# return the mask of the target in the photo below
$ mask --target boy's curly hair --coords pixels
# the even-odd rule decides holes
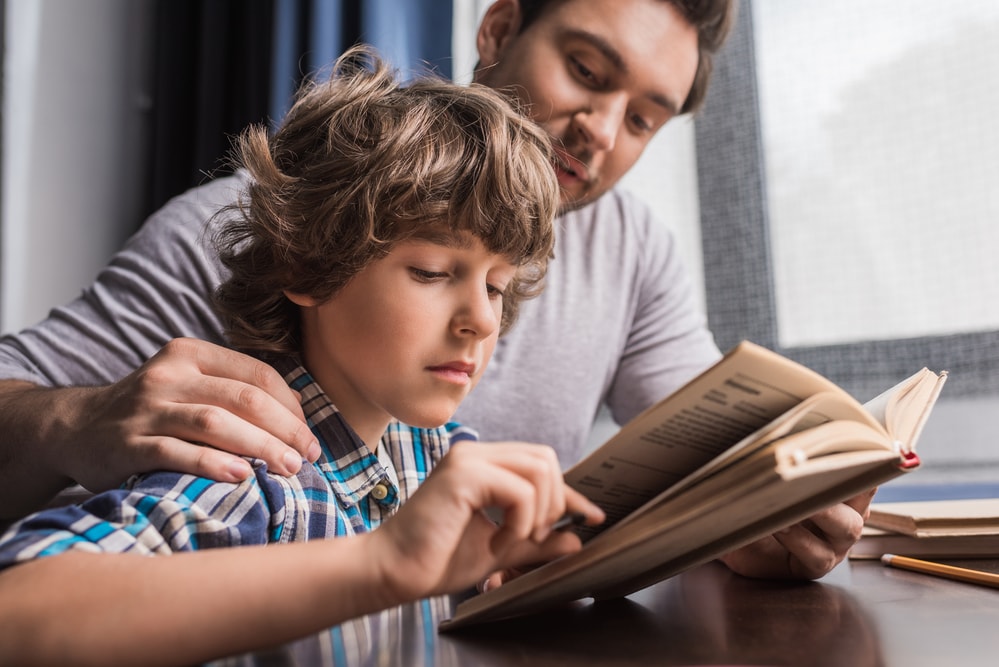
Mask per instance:
[[[513,324],[520,300],[538,294],[554,242],[553,220],[560,200],[547,136],[499,94],[483,86],[460,86],[427,74],[404,85],[369,47],[355,47],[336,60],[329,80],[308,82],[273,137],[261,126],[251,126],[236,140],[234,162],[252,177],[245,198],[219,212],[226,217],[214,239],[224,265],[232,274],[217,290],[214,299],[232,345],[260,353],[287,353],[301,350],[299,309],[283,295],[287,291],[327,301],[367,264],[384,256],[401,240],[440,233],[470,232],[489,249],[521,267],[504,295],[501,334]]]

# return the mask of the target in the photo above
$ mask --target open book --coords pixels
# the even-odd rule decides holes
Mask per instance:
[[[566,481],[604,509],[608,519],[602,527],[578,529],[585,546],[579,552],[557,559],[489,591],[459,603],[452,618],[440,626],[444,630],[536,612],[550,606],[584,598],[602,599],[624,596],[767,535],[919,466],[914,447],[947,376],[924,369],[864,405],[822,376],[774,352],[744,341],[702,374],[628,423],[613,437],[564,474]]]

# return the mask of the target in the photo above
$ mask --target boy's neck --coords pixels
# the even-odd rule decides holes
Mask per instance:
[[[330,402],[340,414],[342,418],[365,444],[372,453],[376,453],[382,437],[391,422],[391,417],[382,412],[366,409],[366,404],[358,399],[355,394],[332,378],[324,378],[314,373],[306,365],[306,369],[326,395]]]
[[[380,442],[389,424],[385,423],[380,429],[369,429],[363,431],[355,426],[353,421],[345,414],[344,419],[351,427],[372,453],[377,453]]]

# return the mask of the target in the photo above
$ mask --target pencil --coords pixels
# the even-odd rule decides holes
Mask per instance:
[[[882,563],[887,566],[933,575],[949,579],[999,588],[999,574],[969,569],[890,554],[884,554],[881,559]]]

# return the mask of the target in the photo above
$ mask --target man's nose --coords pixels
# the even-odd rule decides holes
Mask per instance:
[[[623,97],[607,95],[592,98],[589,106],[577,112],[574,117],[574,124],[585,142],[592,150],[609,151],[613,150],[618,133],[624,120],[626,105],[626,101]]]

